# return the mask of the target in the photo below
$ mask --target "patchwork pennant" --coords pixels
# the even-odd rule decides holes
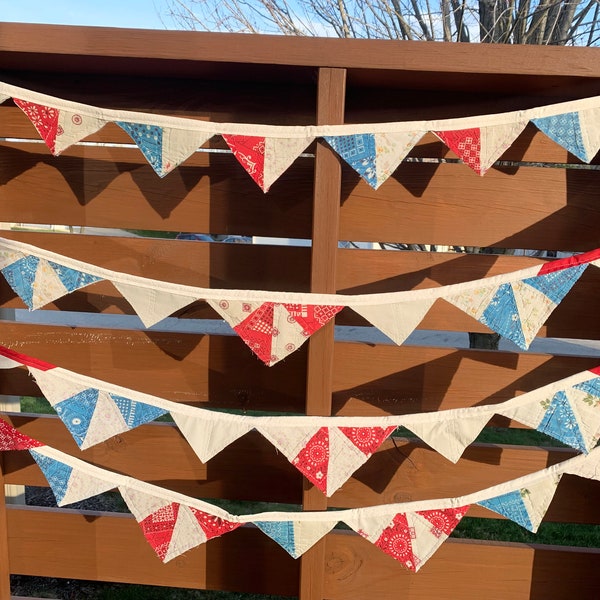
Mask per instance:
[[[294,558],[298,558],[334,528],[339,520],[335,519],[330,521],[317,522],[287,521],[253,521],[253,524],[257,526],[260,530],[276,542]]]
[[[407,420],[406,425],[413,433],[438,452],[454,463],[460,459],[466,447],[470,445],[481,432],[489,420],[491,415],[487,413],[482,413],[471,417],[463,416],[459,418],[433,421],[414,421]]]
[[[309,137],[293,138],[264,138],[264,144],[265,148],[264,157],[264,168],[262,189],[266,193],[272,184],[283,174],[296,159],[309,145],[314,140],[314,136]]]
[[[471,128],[462,130],[448,131],[434,131],[435,135],[443,142],[468,166],[476,172],[481,174],[481,132],[479,128]]]
[[[31,449],[30,453],[42,471],[55,497],[57,504],[60,505],[67,493],[69,479],[74,468],[62,462]]]
[[[196,298],[186,295],[179,294],[154,288],[148,288],[120,282],[113,282],[113,284],[122,295],[129,303],[143,322],[144,326],[149,328],[180,309],[194,302]]]
[[[55,145],[59,124],[59,109],[12,97],[14,102],[25,114],[34,126],[45,143],[54,155],[55,150]]]
[[[561,478],[561,474],[548,476],[539,481],[522,488],[485,500],[476,503],[507,518],[534,533],[536,532],[554,496],[556,489]]]
[[[324,136],[324,138],[337,154],[342,158],[372,187],[378,187],[376,163],[376,146],[375,135],[370,133],[359,134],[336,136]]]
[[[252,426],[229,420],[226,424],[221,421],[211,419],[204,417],[196,417],[180,413],[175,408],[171,413],[172,418],[200,460],[205,463],[229,445],[252,429]]]
[[[570,112],[549,117],[535,118],[531,120],[536,126],[541,131],[551,139],[563,147],[572,154],[584,162],[589,162],[594,156],[589,156],[583,140],[581,125],[578,112]]]
[[[20,432],[3,419],[0,419],[0,451],[23,450],[27,450],[31,448],[39,447],[43,445],[42,443]]]
[[[4,248],[0,248],[0,270],[26,257],[26,255],[21,252],[11,250]]]
[[[32,255],[28,255],[3,267],[1,270],[7,282],[31,310],[39,308],[67,294],[100,280],[99,277],[84,273]]]
[[[97,117],[61,109],[58,118],[58,125],[56,135],[54,142],[54,147],[50,149],[54,155],[58,155],[72,145],[95,133],[108,122]]]
[[[352,306],[352,309],[366,319],[373,325],[397,344],[401,345],[417,327],[434,303],[435,299],[425,299],[417,301],[403,302],[391,304],[367,305],[360,305]]]
[[[248,302],[228,300],[207,300],[208,304],[222,316],[261,360],[270,366],[281,360],[301,346],[310,336],[332,319],[344,306],[286,304],[270,302]]]
[[[266,192],[264,179],[265,171],[265,138],[258,136],[234,135],[222,134],[222,137],[231,149],[233,154],[240,163],[256,183]]]

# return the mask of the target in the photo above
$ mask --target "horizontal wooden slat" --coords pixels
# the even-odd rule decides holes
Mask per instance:
[[[408,600],[438,600],[442,598],[459,598],[463,600],[499,599],[524,600],[543,600],[573,597],[594,598],[597,593],[598,580],[597,571],[600,564],[600,552],[596,550],[574,548],[565,550],[549,546],[447,540],[417,574],[398,566],[397,561],[381,552],[377,547],[350,533],[341,532],[327,536],[326,597],[331,600],[370,600],[375,597],[384,600],[394,600],[399,594]]]
[[[1,322],[3,345],[70,370],[129,388],[159,396],[173,401],[194,404],[210,403],[213,407],[261,410],[302,412],[304,403],[306,349],[303,347],[273,367],[267,367],[256,358],[240,338],[163,332],[77,328],[20,324]],[[23,369],[0,372],[0,393],[15,395],[37,395],[35,387]]]
[[[385,184],[375,191],[347,168],[344,173],[340,222],[340,239],[356,241],[374,241],[535,249],[589,250],[598,246],[597,229],[600,220],[600,210],[597,200],[598,173],[592,171],[551,169],[533,167],[499,170],[493,169],[481,178],[463,164],[427,164],[403,163]]]
[[[274,543],[258,530],[250,527],[241,528],[189,551],[163,565],[145,539],[139,526],[131,516],[100,513],[79,513],[75,511],[10,507],[8,511],[10,558],[11,573],[73,579],[96,580],[203,589],[209,589],[268,594],[295,595],[298,576],[298,563],[285,554],[273,552]]]

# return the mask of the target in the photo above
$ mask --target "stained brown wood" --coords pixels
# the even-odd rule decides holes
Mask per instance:
[[[10,598],[10,580],[11,568],[9,554],[8,525],[7,524],[7,508],[5,496],[4,457],[0,455],[0,598]]]
[[[12,507],[8,513],[8,531],[12,572],[21,574],[76,579],[111,581],[178,587],[253,592],[251,593],[294,595],[299,564],[283,552],[273,552],[273,542],[255,528],[241,528],[222,538],[216,538],[165,564],[161,562],[145,539],[138,525],[130,515],[71,511],[67,510]],[[269,566],[278,573],[267,578],[256,575],[262,572],[267,555]]]
[[[345,532],[327,536],[327,562],[325,592],[328,599],[335,600],[369,600],[376,597],[386,600],[397,598],[400,589],[403,597],[413,600],[438,600],[442,598],[459,598],[466,600],[479,600],[483,598],[508,598],[519,600],[577,597],[586,598],[595,597],[599,579],[597,572],[600,564],[600,555],[597,550],[579,548],[563,549],[547,546],[447,540],[417,574],[398,567],[398,563],[365,540]]]

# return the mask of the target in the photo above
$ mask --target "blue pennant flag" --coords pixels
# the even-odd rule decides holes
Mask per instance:
[[[157,174],[163,176],[163,131],[161,127],[157,126],[142,124],[117,121],[116,124],[126,131],[139,148]]]
[[[44,455],[30,448],[31,454],[42,471],[56,498],[58,505],[66,495],[69,481],[72,471],[72,467]]]
[[[167,412],[166,410],[147,404],[139,402],[114,394],[109,395],[115,403],[128,427],[132,429],[140,425],[153,421]]]
[[[327,142],[352,168],[356,170],[363,179],[373,187],[377,187],[376,158],[376,146],[374,134],[354,134],[356,135],[334,136],[323,136]]]
[[[524,527],[530,531],[534,531],[534,529],[520,490],[515,490],[499,496],[476,503],[506,517]]]
[[[565,391],[559,391],[554,396],[547,407],[544,416],[542,420],[536,429],[541,432],[545,433],[566,444],[583,452],[587,452],[586,444],[581,433],[580,428]]]
[[[279,522],[267,522],[257,521],[253,523],[267,535],[276,542],[289,553],[292,557],[297,558],[295,541],[294,528],[293,522],[287,522],[283,521]]]
[[[569,268],[529,278],[523,280],[523,283],[535,288],[550,299],[554,304],[558,305],[564,298],[581,276],[587,267],[589,263],[582,263]]]
[[[74,291],[91,284],[102,280],[102,278],[86,273],[49,261],[48,262],[54,270],[62,283],[68,292]]]
[[[40,259],[31,255],[18,260],[2,269],[2,272],[8,284],[30,309],[34,308],[33,296],[34,288],[33,288],[36,277]]]
[[[522,329],[518,310],[512,287],[507,283],[499,286],[496,293],[486,308],[481,316],[480,321],[494,331],[506,338],[511,340],[520,347],[526,349],[527,345]]]
[[[569,112],[561,115],[532,119],[537,128],[557,143],[584,162],[588,162],[594,157],[588,157],[586,149],[583,141],[579,116],[577,112]]]
[[[99,393],[97,389],[90,388],[56,404],[54,407],[57,413],[74,438],[80,448],[84,442],[98,401]]]

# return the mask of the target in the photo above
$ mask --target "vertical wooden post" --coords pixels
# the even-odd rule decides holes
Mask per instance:
[[[5,495],[4,490],[3,459],[0,455],[0,600],[10,600],[10,574],[8,544],[8,534]]]
[[[335,293],[336,260],[339,234],[339,218],[341,191],[341,169],[340,160],[334,152],[322,142],[318,142],[316,151],[313,209],[311,283],[311,291],[317,293]],[[334,325],[333,320],[310,338],[308,353],[306,415],[327,416],[331,414],[331,404],[334,339]],[[344,120],[346,69],[319,68],[318,84],[317,124],[342,124]],[[322,600],[324,584],[325,541],[321,540],[301,557],[299,600]],[[323,510],[327,508],[327,500],[321,491],[304,480],[303,506],[305,510]]]

